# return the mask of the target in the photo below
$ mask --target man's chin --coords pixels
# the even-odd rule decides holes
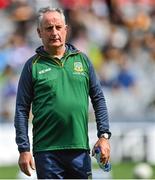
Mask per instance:
[[[53,43],[49,45],[51,48],[58,48],[63,46],[63,44],[57,43]]]

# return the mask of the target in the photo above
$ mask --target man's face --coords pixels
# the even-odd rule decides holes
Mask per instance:
[[[44,43],[45,48],[49,49],[52,48],[57,48],[63,46],[65,44],[67,31],[67,26],[65,24],[64,20],[61,15],[57,12],[48,12],[44,14],[41,24],[40,28],[36,29],[38,30],[39,37],[42,39],[43,45]]]

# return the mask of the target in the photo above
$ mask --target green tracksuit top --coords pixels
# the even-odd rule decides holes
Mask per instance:
[[[68,149],[89,149],[88,130],[88,115],[89,95],[91,96],[95,108],[96,106],[96,115],[98,131],[98,135],[104,132],[109,132],[109,127],[106,108],[103,94],[98,85],[93,85],[90,89],[90,63],[85,55],[70,45],[66,45],[66,52],[61,59],[53,58],[43,50],[43,47],[39,47],[36,52],[38,53],[25,63],[25,65],[19,81],[16,105],[15,125],[16,129],[16,141],[20,152],[29,150],[29,140],[27,136],[27,124],[29,113],[31,102],[32,104],[33,122],[33,152]],[[93,83],[96,84],[96,78]]]
[[[87,128],[88,120],[88,89],[89,85],[88,70],[88,65],[82,56],[78,51],[73,53],[67,52],[61,60],[57,59],[49,58],[46,53],[40,52],[39,55],[40,55],[33,63],[32,70],[32,74],[34,85],[34,97],[32,105],[32,111],[34,116],[33,121],[33,134],[34,138],[33,141],[34,151],[50,150],[67,149],[75,149],[79,148],[84,149],[88,149],[88,126]]]

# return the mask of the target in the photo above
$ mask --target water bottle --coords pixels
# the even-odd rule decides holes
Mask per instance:
[[[94,157],[95,157],[100,168],[104,170],[102,171],[109,172],[111,169],[111,164],[109,162],[105,164],[104,165],[101,161],[100,163],[101,153],[101,151],[99,147],[98,147],[96,148],[95,149],[95,153]]]

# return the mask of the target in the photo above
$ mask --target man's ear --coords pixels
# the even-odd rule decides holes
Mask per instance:
[[[41,33],[39,28],[37,28],[37,31],[40,38],[41,38]]]
[[[71,30],[70,26],[66,25],[65,29],[66,31],[66,39],[68,40],[70,36]]]
[[[68,32],[69,28],[69,26],[67,25],[65,25],[66,32]]]

